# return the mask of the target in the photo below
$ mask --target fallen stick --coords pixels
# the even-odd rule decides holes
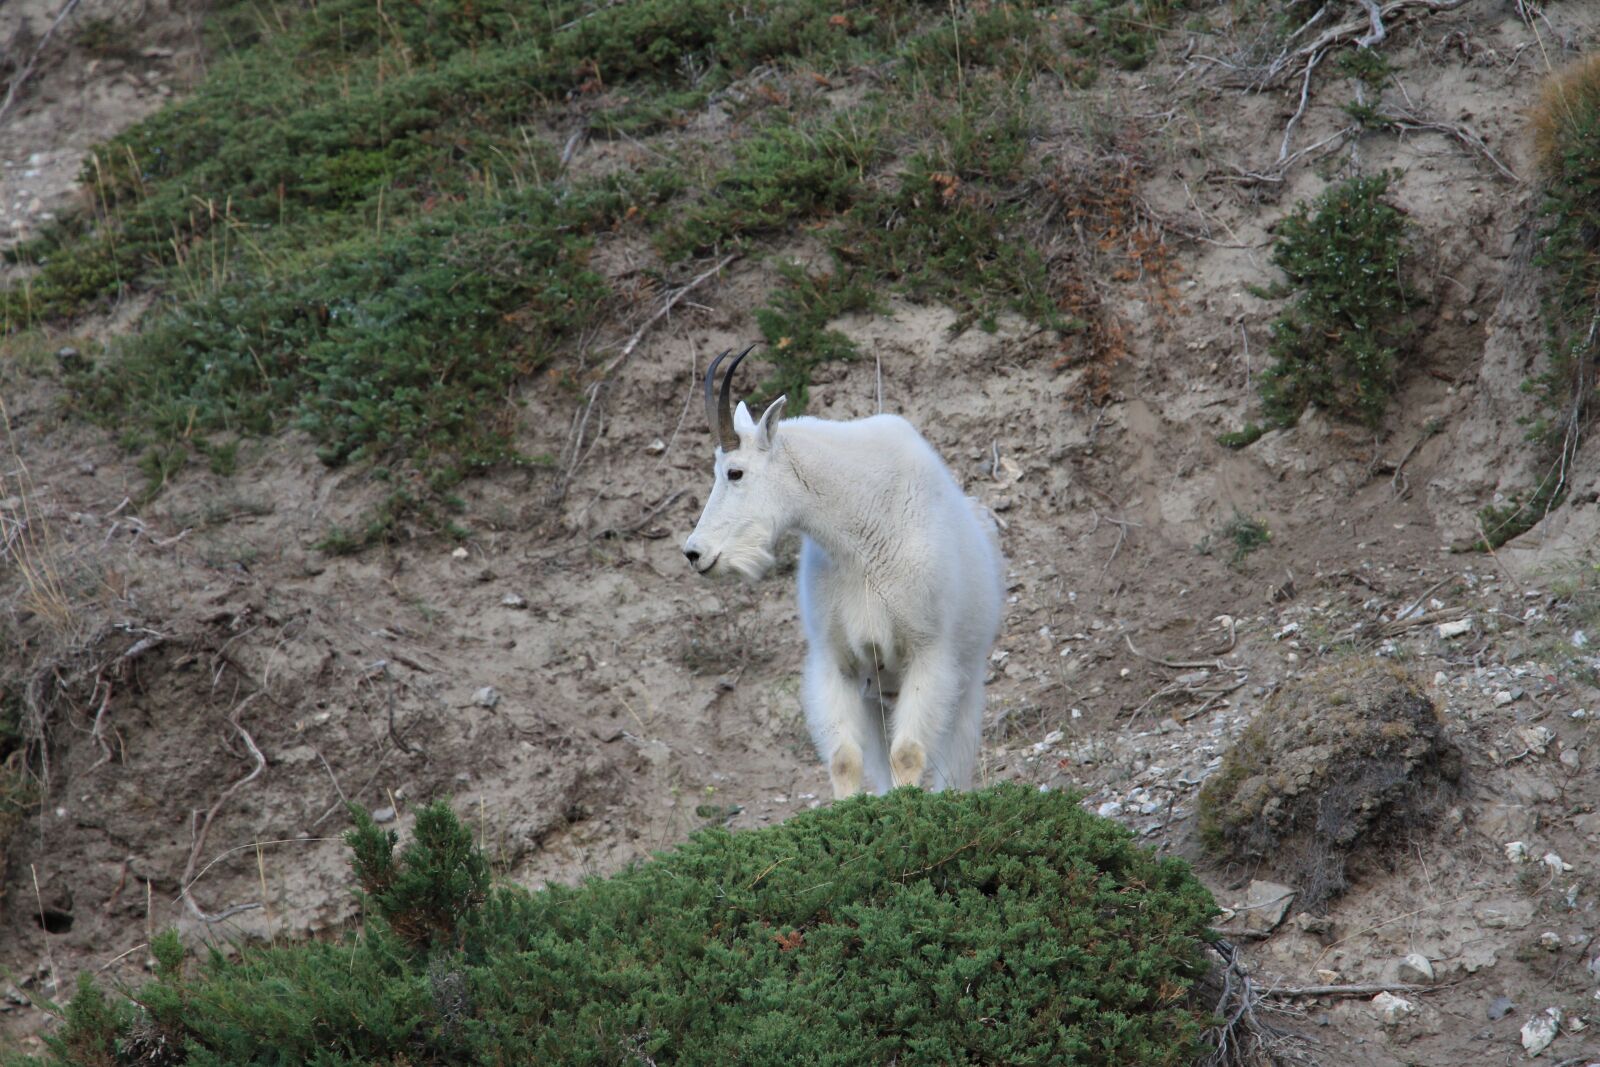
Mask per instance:
[[[739,257],[740,253],[731,253],[718,263],[673,292],[667,300],[627,341],[619,354],[603,369],[602,376],[608,378],[630,357],[647,332],[662,318],[687,294],[721,271]]]

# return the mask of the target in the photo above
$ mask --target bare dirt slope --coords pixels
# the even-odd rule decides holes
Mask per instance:
[[[1160,848],[1190,852],[1197,788],[1273,689],[1321,661],[1364,651],[1392,658],[1429,688],[1466,760],[1465,792],[1436,823],[1358,861],[1346,895],[1242,945],[1259,982],[1286,987],[1391,984],[1406,953],[1430,957],[1440,984],[1405,994],[1416,1011],[1387,1026],[1367,996],[1279,997],[1277,1022],[1304,1035],[1309,1059],[1333,1065],[1509,1063],[1523,1056],[1518,1029],[1549,1007],[1570,1015],[1547,1059],[1600,1062],[1600,1045],[1569,1019],[1594,1010],[1597,834],[1592,712],[1600,713],[1582,595],[1592,577],[1595,493],[1584,492],[1499,556],[1451,553],[1494,493],[1527,484],[1533,460],[1516,419],[1532,410],[1519,388],[1542,356],[1527,110],[1546,71],[1594,45],[1600,10],[1473,0],[1447,12],[1410,10],[1389,27],[1394,99],[1436,127],[1341,138],[1354,83],[1319,72],[1299,117],[1301,84],[1251,93],[1247,27],[1225,37],[1176,34],[1151,69],[1104,81],[1094,108],[1061,105],[1046,138],[1081,145],[1091,110],[1119,117],[1119,134],[1101,147],[1136,159],[1141,216],[1177,249],[1170,274],[1129,278],[1108,290],[1128,355],[1113,366],[1058,369],[1059,351],[1015,325],[953,333],[954,312],[910,304],[836,324],[878,360],[826,371],[813,390],[812,413],[847,419],[882,406],[914,420],[1004,523],[1010,602],[991,682],[983,777],[1073,789]],[[149,506],[133,507],[144,478],[106,436],[62,419],[50,375],[1,378],[10,426],[0,529],[29,531],[65,594],[13,569],[5,595],[48,625],[9,654],[37,664],[70,695],[48,737],[49,796],[5,851],[0,960],[17,981],[54,997],[82,970],[137,975],[150,929],[174,923],[197,942],[307,937],[353,916],[342,846],[343,800],[377,809],[403,831],[412,803],[445,794],[472,817],[501,874],[529,885],[611,872],[708,824],[756,827],[825,801],[828,782],[805,737],[796,695],[800,645],[789,570],[757,588],[696,581],[678,552],[709,482],[709,443],[695,388],[708,356],[753,335],[749,313],[775,278],[772,262],[748,256],[671,311],[584,420],[585,399],[543,380],[527,385],[520,431],[526,451],[560,457],[552,469],[495,474],[467,486],[476,535],[463,547],[430,538],[340,559],[312,548],[332,523],[358,515],[374,496],[359,471],[327,471],[294,436],[266,443],[226,480],[191,469]],[[1274,223],[1334,178],[1397,167],[1394,198],[1418,230],[1425,338],[1386,422],[1375,434],[1312,415],[1238,453],[1215,442],[1251,412],[1276,303],[1250,292],[1275,280],[1269,259]],[[14,232],[72,196],[76,161],[93,140],[159,103],[169,81],[198,62],[186,18],[154,3],[133,26],[137,51],[93,67],[85,45],[47,52],[0,133],[5,207]],[[0,1030],[30,1048],[49,1018],[11,998]],[[1271,541],[1234,562],[1227,525],[1239,515],[1265,522]],[[1220,903],[1235,904],[1257,871],[1205,868]],[[589,144],[576,165],[629,166],[628,144]],[[3,12],[40,33],[55,4],[15,4]],[[1506,858],[1509,841],[1524,841],[1531,863]],[[1579,465],[1586,486],[1600,468],[1590,450]],[[617,327],[619,344],[655,308]]]

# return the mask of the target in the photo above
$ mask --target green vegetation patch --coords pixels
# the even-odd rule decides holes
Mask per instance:
[[[1293,425],[1311,403],[1337,416],[1376,425],[1395,389],[1399,362],[1412,330],[1407,314],[1420,302],[1405,280],[1408,224],[1403,214],[1384,199],[1394,175],[1386,173],[1341,182],[1308,203],[1300,203],[1280,225],[1271,260],[1285,273],[1287,281],[1262,295],[1290,297],[1289,309],[1273,323],[1270,353],[1275,362],[1261,377],[1261,394],[1266,417],[1281,426]]]
[[[1103,65],[1139,66],[1178,7],[1170,0],[1108,0],[990,5],[753,0],[735,10],[708,0],[524,1],[221,0],[208,13],[208,75],[192,92],[97,148],[82,171],[91,206],[8,254],[30,267],[26,280],[0,293],[0,318],[10,332],[100,309],[133,292],[155,297],[141,328],[73,380],[76,409],[121,430],[155,492],[198,456],[220,475],[235,469],[241,440],[296,425],[311,433],[326,463],[381,462],[400,484],[364,532],[333,531],[329,545],[358,548],[465,473],[512,456],[506,401],[527,373],[574,359],[618,305],[589,252],[614,235],[649,241],[666,263],[815,234],[832,269],[789,275],[757,318],[777,354],[769,390],[788,389],[800,411],[813,368],[854,354],[828,317],[879,307],[866,294],[897,289],[918,300],[946,302],[988,328],[1007,310],[1048,328],[1070,329],[1057,278],[1033,241],[1045,212],[1029,93],[1087,84]],[[572,173],[573,134],[629,139],[649,163],[613,179]]]
[[[899,791],[885,798],[858,798],[755,832],[702,831],[672,853],[607,880],[531,893],[489,881],[486,862],[443,804],[422,809],[407,846],[363,817],[348,836],[367,905],[366,930],[346,943],[251,949],[185,969],[170,936],[157,946],[157,980],[128,991],[130,1003],[82,985],[47,1061],[60,1064],[145,1063],[156,1048],[192,1066],[259,1063],[868,1064],[872,1063],[1179,1065],[1194,1062],[1206,1016],[1187,995],[1205,971],[1204,946],[1215,904],[1182,862],[1152,857],[1125,830],[1082,811],[1077,797],[1011,785],[969,794]]]

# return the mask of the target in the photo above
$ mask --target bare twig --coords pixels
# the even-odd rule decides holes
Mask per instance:
[[[1135,655],[1164,667],[1177,670],[1206,669],[1224,671],[1239,672],[1246,671],[1245,667],[1226,664],[1220,658],[1204,661],[1172,661],[1153,656],[1138,649],[1131,640],[1131,635],[1125,633],[1124,638],[1129,648]]]
[[[42,36],[25,63],[11,79],[5,98],[0,104],[0,120],[4,119],[14,102],[18,91],[30,76],[37,62],[56,30],[78,4],[80,0],[65,0],[51,24]]]
[[[602,377],[609,378],[627,361],[647,333],[661,318],[665,317],[682,298],[722,270],[739,257],[739,253],[731,253],[716,264],[673,292],[658,310],[640,326],[624,345],[618,356],[603,368]]]
[[[260,775],[266,767],[265,758],[249,733],[238,720],[246,707],[258,697],[264,694],[264,690],[259,690],[243,699],[235,708],[228,720],[244,741],[254,761],[254,765],[249,773],[225,789],[205,815],[198,828],[180,883],[180,896],[190,913],[198,920],[209,925],[243,912],[258,909],[262,906],[259,901],[230,906],[215,914],[208,914],[200,908],[192,894],[196,867],[212,822],[217,814],[234,793]]]
[[[1441,987],[1427,985],[1392,983],[1368,983],[1364,984],[1333,984],[1267,988],[1261,991],[1264,997],[1281,997],[1286,998],[1316,996],[1338,997],[1343,996],[1371,996],[1385,992],[1405,992],[1410,993],[1427,992]]]
[[[1314,69],[1326,53],[1317,53],[1312,55],[1305,68],[1298,108],[1287,123],[1280,147],[1278,163],[1281,168],[1289,156],[1289,148],[1293,130],[1302,117],[1308,105],[1309,89]]]
[[[611,537],[621,537],[641,529],[653,519],[683,496],[688,490],[680,489],[670,494],[653,506],[638,519],[624,526],[618,527],[608,527],[595,534],[596,539]]]
[[[1382,42],[1387,35],[1382,19],[1382,12],[1375,0],[1358,0],[1359,4],[1366,10],[1371,28],[1367,34],[1357,39],[1356,44],[1362,48],[1370,48]]]

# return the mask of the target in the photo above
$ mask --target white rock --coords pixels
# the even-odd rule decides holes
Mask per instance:
[[[1585,648],[1590,643],[1585,632],[1581,630],[1576,630],[1572,635],[1571,642],[1575,648]]]
[[[1504,846],[1504,853],[1507,859],[1513,863],[1519,864],[1531,862],[1531,853],[1526,843],[1519,841],[1511,841]]]
[[[1564,748],[1560,753],[1559,761],[1569,772],[1576,773],[1581,770],[1581,757],[1577,750]]]
[[[1511,692],[1507,690],[1501,690],[1495,693],[1493,700],[1495,706],[1499,707],[1508,705],[1513,702],[1515,698]]]
[[[1409,1001],[1386,991],[1376,995],[1371,1002],[1381,1022],[1387,1026],[1396,1025],[1416,1011],[1416,1006]]]
[[[468,558],[469,554],[468,550],[464,547],[456,547],[451,554],[452,558],[459,560]]]
[[[645,447],[648,454],[655,455],[660,455],[666,451],[666,444],[661,438],[655,438]]]
[[[1543,755],[1556,736],[1553,731],[1543,726],[1533,725],[1525,725],[1515,729],[1513,733],[1534,755]]]
[[[1558,952],[1562,946],[1561,937],[1553,931],[1546,931],[1540,934],[1539,942],[1542,949],[1549,952]]]
[[[1435,972],[1432,964],[1428,957],[1420,953],[1412,953],[1401,959],[1397,972],[1399,979],[1405,983],[1424,984],[1435,982]]]
[[[1121,815],[1123,811],[1123,805],[1117,801],[1113,800],[1102,803],[1098,808],[1096,813],[1102,817],[1109,818]]]
[[[1438,636],[1442,639],[1451,639],[1463,636],[1471,632],[1473,628],[1473,620],[1469,617],[1462,619],[1440,623],[1437,627]]]
[[[1291,622],[1273,635],[1275,640],[1282,640],[1300,632],[1302,628],[1300,624],[1296,622]]]
[[[503,596],[500,604],[504,607],[516,610],[521,610],[526,609],[528,605],[526,599],[520,595],[515,593],[508,593]]]
[[[1290,886],[1253,879],[1247,888],[1244,900],[1234,906],[1234,910],[1242,914],[1244,928],[1251,933],[1264,935],[1276,929],[1283,921],[1296,895],[1296,890]]]
[[[494,687],[486,686],[475,691],[473,699],[476,705],[486,708],[494,708],[500,700],[500,695]]]
[[[1557,1007],[1552,1007],[1529,1019],[1521,1028],[1521,1042],[1529,1057],[1537,1056],[1547,1048],[1559,1033],[1563,1015],[1562,1010]]]
[[[1548,851],[1541,858],[1541,862],[1554,873],[1558,874],[1573,870],[1573,865],[1564,861],[1561,856],[1553,851]]]

